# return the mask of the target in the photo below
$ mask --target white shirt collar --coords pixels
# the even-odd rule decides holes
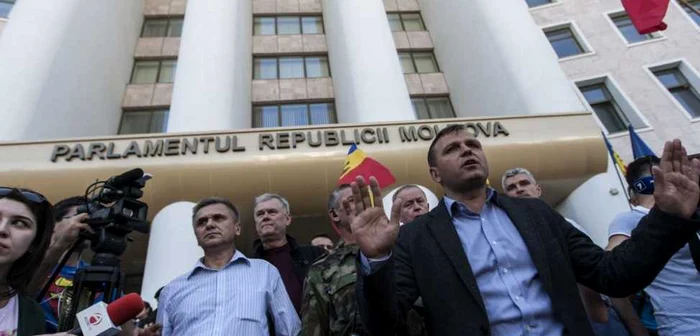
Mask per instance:
[[[649,214],[650,209],[646,208],[642,206],[635,206],[634,205],[633,210],[636,211],[646,214],[645,215]]]

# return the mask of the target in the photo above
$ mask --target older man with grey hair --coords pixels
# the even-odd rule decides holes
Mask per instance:
[[[600,336],[624,336],[629,335],[628,330],[631,330],[633,336],[640,335],[644,335],[643,326],[630,303],[620,300],[610,301],[602,297],[594,291],[586,287],[579,285],[579,291],[587,313],[596,334]],[[531,172],[524,168],[514,168],[506,170],[501,179],[504,193],[511,197],[518,198],[539,198],[542,193],[542,189]],[[587,234],[583,228],[571,219],[564,218],[570,223],[582,232]]]
[[[253,257],[263,259],[269,262],[279,270],[287,292],[297,312],[299,314],[301,310],[303,283],[305,278],[312,263],[325,253],[322,248],[314,246],[299,246],[295,239],[287,234],[287,228],[291,223],[290,203],[281,195],[265,193],[255,198],[254,211],[254,217],[255,227],[259,238],[254,241],[254,253]]]

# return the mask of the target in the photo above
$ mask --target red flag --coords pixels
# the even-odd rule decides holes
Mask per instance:
[[[350,148],[343,169],[342,173],[338,181],[338,185],[345,184],[349,184],[354,181],[357,176],[363,176],[365,181],[369,181],[369,176],[374,176],[378,181],[380,188],[384,188],[394,183],[395,179],[389,169],[377,161],[369,157],[354,144]]]
[[[667,25],[663,21],[666,14],[669,3],[669,0],[622,0],[623,5],[634,26],[640,34],[647,34],[666,29]]]

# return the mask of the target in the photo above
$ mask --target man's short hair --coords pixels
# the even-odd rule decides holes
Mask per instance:
[[[328,210],[334,209],[339,210],[338,207],[342,207],[342,205],[339,206],[338,203],[340,196],[340,192],[345,189],[350,188],[350,184],[342,184],[334,189],[332,193],[330,195],[328,199]]]
[[[429,167],[436,167],[436,157],[434,152],[434,148],[437,142],[442,138],[447,135],[452,134],[463,131],[466,132],[466,127],[462,124],[452,124],[454,125],[449,125],[445,128],[439,131],[431,143],[428,151],[427,158],[428,163]]]
[[[414,188],[420,190],[423,194],[423,195],[427,197],[427,196],[423,190],[417,185],[413,184],[407,184],[398,188],[395,192],[392,197],[392,202],[396,201],[397,198],[400,193],[408,189]]]
[[[632,186],[636,180],[648,174],[651,174],[651,167],[655,166],[660,164],[660,159],[655,156],[646,156],[637,159],[632,162],[628,165],[626,175],[625,177],[628,185]]]
[[[195,206],[194,205],[192,219],[194,220],[195,216],[201,209],[211,205],[222,204],[224,205],[232,211],[236,218],[235,219],[236,223],[240,219],[239,212],[235,205],[232,204],[228,199],[217,197],[211,197],[200,200]]]
[[[62,200],[55,204],[54,209],[54,218],[56,222],[60,221],[69,213],[70,208],[78,206],[85,205],[87,201],[85,197],[81,196],[74,196]]]
[[[290,206],[288,200],[283,197],[277,194],[267,193],[266,193],[256,197],[254,201],[254,209],[259,204],[273,199],[278,201],[281,203],[286,214],[290,214]]]
[[[317,238],[325,238],[330,240],[333,241],[333,239],[328,235],[324,233],[319,233],[321,234],[317,234],[312,237],[311,240],[312,241]]]
[[[523,168],[518,167],[506,170],[502,177],[501,181],[502,183],[502,187],[505,192],[506,188],[505,182],[507,178],[510,178],[520,174],[523,174],[527,176],[532,182],[536,184],[537,183],[535,178],[533,174],[528,170],[524,168]]]

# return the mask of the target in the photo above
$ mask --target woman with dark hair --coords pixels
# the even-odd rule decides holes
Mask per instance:
[[[43,312],[37,303],[26,296],[26,288],[44,256],[49,245],[54,226],[53,209],[51,205],[44,196],[32,190],[0,187],[0,335],[23,336],[42,334],[45,326]]]

